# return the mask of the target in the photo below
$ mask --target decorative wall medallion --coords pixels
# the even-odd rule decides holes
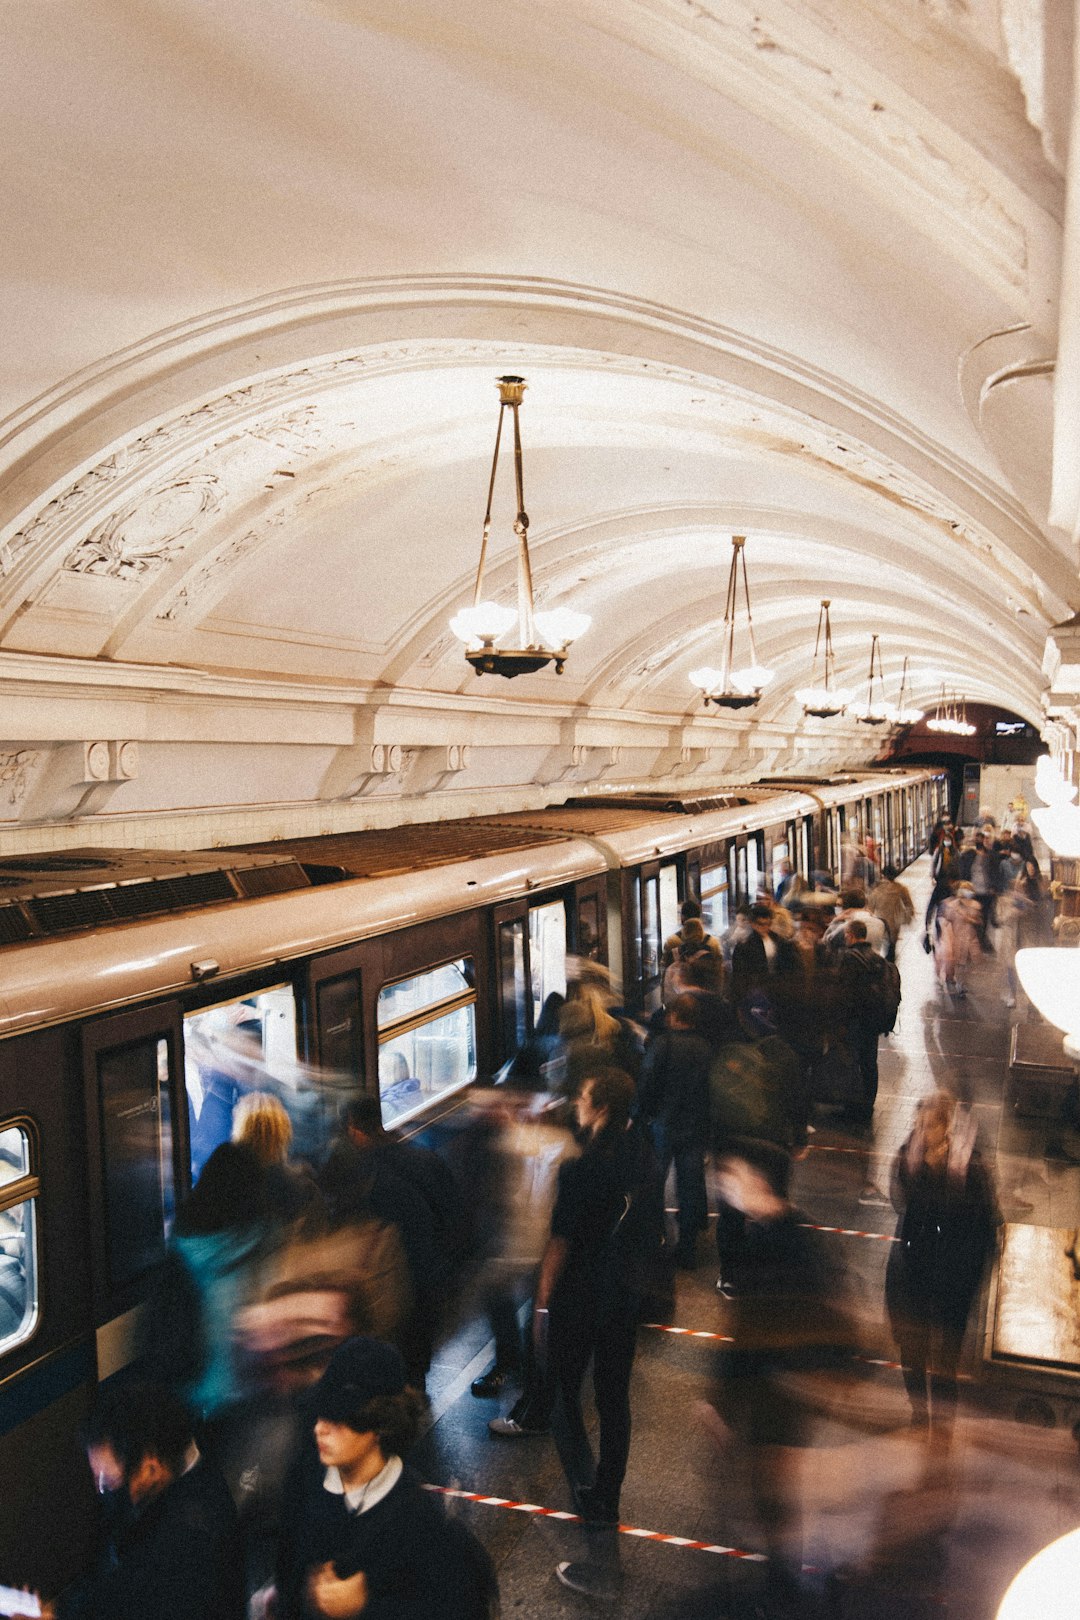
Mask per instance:
[[[190,473],[158,487],[121,508],[90,533],[65,560],[64,569],[70,572],[130,580],[142,579],[168,564],[180,554],[200,519],[220,508],[224,496],[218,479],[211,473]]]

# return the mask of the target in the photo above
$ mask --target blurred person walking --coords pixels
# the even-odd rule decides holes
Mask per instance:
[[[891,1197],[901,1217],[886,1271],[886,1305],[898,1347],[915,1425],[929,1429],[938,1442],[948,1445],[955,1413],[957,1368],[969,1314],[994,1248],[1000,1219],[991,1177],[977,1150],[975,1118],[947,1091],[941,1089],[919,1104],[913,1129],[897,1155],[892,1172]]]
[[[887,958],[891,961],[895,960],[897,946],[902,930],[914,919],[914,904],[909,890],[906,885],[898,881],[896,868],[890,865],[884,868],[882,878],[871,891],[867,900],[868,910],[885,924],[888,934]]]
[[[40,1605],[41,1620],[199,1620],[241,1620],[244,1609],[235,1506],[223,1478],[197,1447],[188,1410],[178,1398],[159,1385],[113,1383],[103,1391],[83,1433],[87,1459],[103,1508],[103,1535],[95,1570],[56,1599]]]
[[[980,951],[979,936],[982,912],[970,884],[961,881],[956,884],[953,891],[940,902],[935,920],[934,959],[939,982],[947,992],[961,998],[967,996],[966,979],[967,969]]]

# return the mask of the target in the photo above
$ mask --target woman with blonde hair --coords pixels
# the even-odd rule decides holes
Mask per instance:
[[[272,1215],[287,1224],[310,1212],[319,1197],[315,1183],[305,1169],[287,1162],[292,1139],[292,1124],[288,1113],[281,1101],[270,1092],[247,1092],[238,1102],[233,1113],[232,1140],[248,1148],[264,1169]]]

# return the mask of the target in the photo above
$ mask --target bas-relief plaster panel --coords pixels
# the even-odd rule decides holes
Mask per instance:
[[[252,439],[273,450],[319,459],[356,437],[355,423],[347,414],[322,428],[326,393],[369,371],[373,376],[388,367],[484,360],[493,364],[505,358],[506,346],[449,343],[408,345],[326,361],[240,388],[156,428],[151,435],[120,448],[82,476],[0,546],[0,570],[15,584],[25,569],[45,563],[56,544],[68,541],[66,569],[88,575],[141,580],[177,563],[211,522],[225,532],[219,549],[200,560],[190,578],[180,578],[158,615],[178,620],[197,606],[204,612],[221,593],[232,570],[266,541],[283,519],[280,512],[239,535],[227,535],[227,509],[251,498],[253,482],[270,477],[282,482],[294,469],[273,469],[249,453]],[[855,443],[844,443],[800,417],[760,403],[701,375],[597,353],[562,353],[534,346],[516,351],[521,361],[665,377],[714,396],[722,393],[730,427],[761,436],[873,490],[878,490],[957,532],[962,525],[943,510],[940,498],[906,473]],[[200,430],[210,438],[198,462],[168,480],[156,479],[145,497],[127,497],[113,511],[100,514],[110,488],[129,489],[136,468],[152,480],[155,468],[185,447],[190,454]],[[287,397],[289,408],[263,420],[258,411]],[[70,545],[79,527],[97,512],[85,535]],[[305,388],[320,393],[318,406],[301,396]],[[237,484],[227,489],[226,474],[231,459]],[[362,401],[351,400],[353,415]]]

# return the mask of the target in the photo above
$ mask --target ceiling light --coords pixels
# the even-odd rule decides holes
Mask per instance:
[[[844,712],[849,696],[848,691],[832,686],[835,658],[832,641],[829,599],[821,599],[814,653],[814,675],[818,674],[820,650],[822,679],[818,683],[797,690],[795,695],[806,715],[823,718],[832,717]]]
[[[721,670],[706,665],[690,673],[690,680],[700,691],[705,703],[731,709],[747,708],[757,703],[765,686],[773,680],[774,672],[758,662],[752,622],[745,555],[745,536],[735,535],[732,539],[732,553],[727,586],[723,628],[723,653]],[[734,667],[735,638],[739,568],[741,558],[746,627],[751,663],[739,668]]]
[[[866,702],[849,705],[849,711],[859,723],[878,726],[894,719],[896,711],[893,705],[886,703],[884,695],[884,683],[878,634],[872,634]],[[877,697],[875,701],[875,680],[878,688]]]
[[[450,620],[450,628],[465,644],[465,657],[477,674],[494,673],[509,678],[536,671],[553,662],[557,673],[562,673],[569,645],[590,627],[590,617],[564,607],[535,613],[531,568],[528,549],[528,516],[524,505],[522,455],[519,414],[526,383],[520,376],[505,376],[498,379],[500,407],[472,606],[462,610]],[[482,598],[483,584],[504,415],[509,408],[513,419],[515,484],[517,511],[513,529],[518,538],[517,609]],[[511,646],[502,644],[516,630]]]

